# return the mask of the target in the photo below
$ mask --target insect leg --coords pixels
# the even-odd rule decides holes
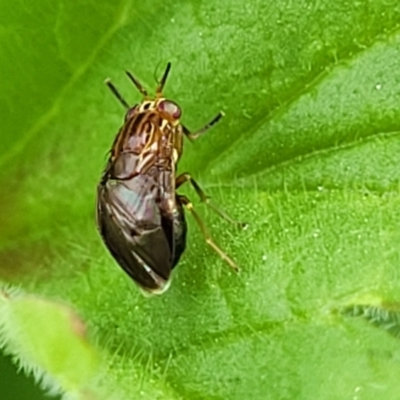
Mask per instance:
[[[171,63],[169,62],[168,61],[166,68],[162,77],[156,90],[156,94],[157,96],[161,96],[163,89],[165,84],[171,67]]]
[[[218,253],[220,257],[228,263],[231,268],[237,272],[241,271],[234,261],[222,250],[219,247],[213,240],[210,235],[203,221],[198,214],[194,209],[192,204],[189,199],[185,196],[179,194],[179,199],[182,204],[191,212],[197,223],[203,235],[204,239],[209,246],[217,253]]]
[[[175,182],[176,188],[180,187],[183,183],[189,182],[195,190],[199,197],[202,202],[203,202],[221,217],[226,220],[232,224],[242,228],[246,228],[247,224],[235,220],[230,217],[227,213],[211,202],[209,197],[206,195],[198,184],[191,176],[189,173],[183,173],[177,177]]]
[[[217,116],[203,127],[197,131],[195,132],[190,132],[190,130],[184,126],[183,125],[183,130],[184,134],[188,137],[189,140],[194,140],[196,139],[207,131],[222,118],[225,114],[221,111],[217,114]]]
[[[114,86],[109,78],[108,77],[105,81],[105,83],[109,88],[112,92],[126,109],[129,109],[130,107],[126,100],[124,99],[115,86]]]
[[[148,93],[147,92],[140,82],[128,71],[125,72],[135,86],[140,92],[144,97],[148,97]]]

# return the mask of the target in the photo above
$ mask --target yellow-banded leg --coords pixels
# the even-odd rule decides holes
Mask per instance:
[[[202,128],[195,132],[190,132],[190,130],[184,126],[182,126],[183,130],[183,132],[189,140],[193,141],[206,132],[215,124],[225,115],[221,110],[212,120],[203,127]]]
[[[211,202],[209,197],[205,194],[198,184],[191,176],[189,173],[183,173],[176,178],[176,188],[180,187],[183,183],[189,182],[195,190],[200,198],[201,202],[204,202],[208,206],[221,217],[237,227],[245,228],[248,224],[237,221],[231,218],[227,213]]]
[[[130,107],[128,103],[123,97],[118,90],[113,84],[109,78],[108,77],[105,81],[105,83],[120,102],[124,107],[128,110]]]
[[[239,273],[239,268],[233,260],[221,249],[219,247],[213,240],[210,235],[204,223],[200,217],[194,209],[193,205],[187,197],[183,195],[178,195],[179,201],[191,212],[197,223],[201,231],[206,242],[214,251],[218,253],[220,257],[226,261],[232,269]]]

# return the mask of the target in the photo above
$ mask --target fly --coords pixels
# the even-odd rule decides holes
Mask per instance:
[[[186,182],[190,183],[202,201],[210,207],[222,217],[235,225],[244,225],[232,219],[210,201],[198,184],[188,172],[176,176],[177,165],[182,154],[184,136],[191,140],[197,139],[222,118],[224,114],[220,112],[207,124],[196,132],[190,132],[180,121],[182,112],[177,103],[164,97],[162,93],[171,67],[169,62],[157,87],[155,97],[150,97],[142,84],[129,72],[125,73],[143,96],[142,102],[133,106],[129,105],[109,79],[105,82],[126,110],[125,120],[113,143],[108,161],[97,189],[97,225],[104,242],[114,258],[130,277],[145,291],[153,293],[163,293],[168,287],[171,280],[171,271],[177,264],[186,247],[187,224],[185,219],[184,208],[191,212],[201,231],[207,244],[237,272],[237,264],[213,241],[204,223],[187,197],[175,191]]]

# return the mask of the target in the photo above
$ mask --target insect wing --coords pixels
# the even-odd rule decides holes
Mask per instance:
[[[183,207],[179,200],[179,197],[176,197],[176,206],[175,210],[171,219],[167,219],[163,224],[164,230],[167,234],[170,241],[170,245],[173,250],[172,268],[174,268],[178,262],[186,247],[186,242],[187,226]]]
[[[169,244],[161,225],[161,215],[154,198],[154,194],[151,189],[152,185],[148,177],[140,175],[126,181],[108,181],[104,184],[99,186],[98,192],[97,218],[100,231],[106,245],[114,257],[125,271],[141,286],[150,291],[163,289],[167,283],[171,270],[171,252]]]

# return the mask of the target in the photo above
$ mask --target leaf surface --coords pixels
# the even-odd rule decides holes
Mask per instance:
[[[81,5],[41,2],[40,11],[21,2],[14,7],[2,2],[1,27],[0,73],[4,85],[0,99],[3,126],[0,181],[5,189],[0,195],[0,273],[3,281],[50,300],[63,300],[75,308],[85,321],[108,371],[95,390],[101,396],[177,399],[397,399],[400,349],[397,334],[398,317],[392,305],[399,302],[400,228],[399,164],[400,136],[400,7],[397,3],[358,1],[240,2],[186,1],[175,4],[152,0],[145,3],[87,2]],[[151,91],[168,60],[173,63],[165,94],[183,107],[183,124],[196,131],[222,109],[227,116],[196,143],[186,143],[180,171],[190,171],[210,196],[233,217],[249,223],[248,230],[238,231],[200,204],[191,188],[184,188],[220,246],[242,267],[238,276],[206,246],[194,221],[187,215],[189,226],[188,249],[176,270],[170,290],[162,297],[144,298],[108,255],[95,230],[94,211],[96,188],[109,148],[123,120],[123,109],[102,83],[109,76],[129,103],[140,102],[140,96],[123,74],[127,68]],[[392,316],[372,324],[368,309]]]

